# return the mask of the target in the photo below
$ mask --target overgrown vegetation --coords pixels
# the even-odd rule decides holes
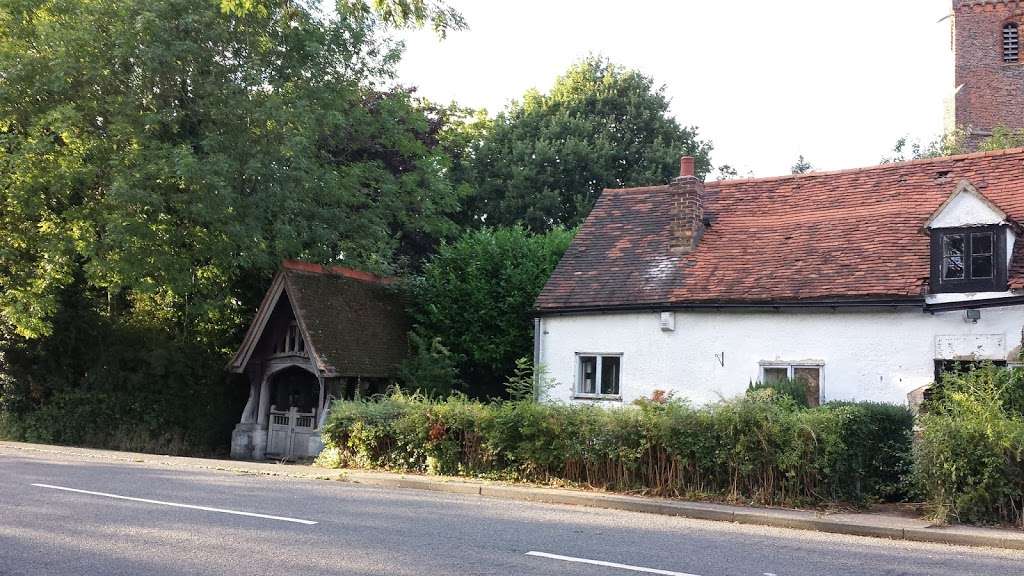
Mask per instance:
[[[920,420],[921,436],[915,450],[915,477],[937,520],[954,520],[965,522],[1004,522],[1024,526],[1024,371],[987,366],[970,372],[947,374]]]
[[[643,401],[632,407],[609,409],[588,405],[543,404],[530,401],[483,403],[458,396],[439,401],[397,393],[371,401],[336,403],[323,433],[327,447],[320,461],[326,464],[441,474],[475,475],[540,482],[567,482],[607,489],[665,496],[709,497],[766,504],[852,502],[902,498],[909,465],[912,417],[904,407],[866,403],[836,403],[813,409],[800,409],[791,400],[768,391],[702,408],[692,408],[680,401]]]
[[[41,0],[0,6],[0,300],[0,404],[7,436],[34,440],[179,451],[226,447],[229,436],[221,419],[236,419],[243,405],[234,395],[247,387],[229,384],[223,368],[282,258],[297,258],[387,272],[417,269],[440,239],[457,236],[458,194],[444,173],[450,161],[444,138],[452,115],[391,84],[400,47],[386,32],[395,27],[430,25],[440,30],[462,26],[461,17],[442,3],[429,0],[355,0],[336,3],[338,13],[322,15],[320,2],[265,0]]]
[[[796,405],[804,408],[809,407],[807,395],[807,385],[801,380],[788,378],[770,382],[762,382],[764,381],[751,382],[748,386],[747,395],[754,395],[759,394],[766,390],[772,390],[777,394],[793,401]]]
[[[415,324],[414,355],[407,365],[407,387],[433,395],[443,395],[452,385],[457,390],[478,397],[503,396],[505,379],[514,372],[517,359],[530,355],[532,350],[532,320],[529,310],[572,239],[573,233],[557,227],[544,234],[531,234],[519,226],[512,228],[486,229],[468,232],[455,242],[442,244],[413,285],[412,317]],[[454,380],[437,379],[436,375],[453,369],[458,374]]]

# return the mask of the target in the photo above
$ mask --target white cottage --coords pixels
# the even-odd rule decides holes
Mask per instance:
[[[285,261],[273,280],[240,348],[229,365],[229,371],[246,375],[249,385],[249,398],[232,436],[231,453],[232,458],[314,458],[321,450],[320,430],[332,401],[381,393],[395,376],[407,352],[406,334],[408,326],[401,297],[395,290],[391,279],[343,267],[326,267],[305,262]]]
[[[556,383],[550,398],[576,402],[629,402],[662,390],[701,404],[743,393],[750,381],[798,378],[806,381],[812,401],[867,400],[902,403],[956,363],[989,361],[1000,364],[1018,363],[1024,318],[1024,242],[1018,242],[1024,215],[1024,148],[831,172],[704,183],[694,176],[692,159],[683,157],[680,176],[666,186],[605,190],[536,302],[535,360]]]

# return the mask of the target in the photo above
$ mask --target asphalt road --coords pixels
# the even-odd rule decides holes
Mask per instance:
[[[565,506],[503,501],[471,496],[366,487],[341,482],[293,479],[101,461],[52,454],[0,451],[0,575],[69,575],[172,574],[289,575],[345,574],[358,575],[619,575],[658,574],[691,576],[1024,575],[1024,554],[1015,551],[967,548],[874,539]]]

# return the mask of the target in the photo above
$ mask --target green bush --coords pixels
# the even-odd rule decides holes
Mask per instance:
[[[930,401],[928,413],[920,419],[921,437],[915,448],[915,477],[937,520],[955,519],[962,522],[1006,522],[1024,525],[1024,419],[1020,413],[1019,392],[1023,375],[1019,372],[988,366],[968,373],[948,375],[941,384],[941,394]]]
[[[54,336],[37,340],[14,340],[0,359],[0,434],[13,440],[162,453],[206,455],[227,452],[231,430],[243,408],[247,386],[229,384],[224,372],[225,357],[197,343],[180,341],[150,327],[116,324],[81,315],[70,318],[59,317]]]
[[[591,405],[542,404],[528,401],[484,403],[460,397],[439,401],[399,393],[372,401],[336,402],[323,432],[328,462],[339,465],[442,474],[475,475],[540,482],[566,482],[607,489],[667,496],[708,496],[769,504],[788,503],[855,502],[899,498],[909,463],[912,415],[903,407],[865,403],[831,404],[815,409],[798,409],[793,401],[766,390],[705,408],[693,408],[681,402],[641,402],[636,406],[608,409]]]
[[[769,382],[751,382],[748,386],[747,394],[754,394],[761,390],[769,389],[774,391],[781,396],[785,396],[793,400],[798,406],[805,407],[809,407],[807,399],[807,386],[802,380],[794,379],[784,379],[779,381]]]

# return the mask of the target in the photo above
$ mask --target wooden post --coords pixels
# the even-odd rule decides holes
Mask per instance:
[[[270,390],[269,392],[270,382],[269,383],[270,378],[269,374],[264,374],[260,386],[258,415],[257,416],[257,422],[260,427],[266,427],[268,422],[269,412]]]

